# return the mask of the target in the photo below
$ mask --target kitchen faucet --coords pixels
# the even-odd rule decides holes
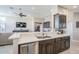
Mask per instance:
[[[46,33],[42,33],[42,37],[44,38],[48,36],[47,35]]]

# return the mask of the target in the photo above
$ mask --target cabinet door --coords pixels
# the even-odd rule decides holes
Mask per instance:
[[[26,44],[22,45],[17,46],[19,47],[18,49],[18,53],[21,54],[27,54],[28,52],[28,45]]]
[[[42,54],[52,54],[53,52],[53,44],[52,46],[53,42],[52,40],[46,40],[44,41],[40,41],[39,44],[39,53]]]
[[[53,43],[55,43],[54,49],[55,53],[59,53],[61,50],[61,38],[54,39],[57,40]]]
[[[55,15],[54,16],[54,28],[57,29],[61,29],[66,28],[66,15],[57,14]]]
[[[33,43],[28,43],[30,44],[20,44],[18,47],[18,53],[21,54],[34,54],[35,52],[35,45],[37,44]]]
[[[51,41],[52,46],[51,44],[51,53],[54,54],[55,54],[55,41],[57,40],[53,39]]]
[[[50,43],[47,44],[47,54],[54,54],[55,53],[54,48],[54,43],[55,39],[50,40]]]
[[[40,41],[39,44],[39,53],[42,54],[46,54],[46,47],[48,46],[46,46],[48,42],[47,41],[49,40],[43,40],[45,41]]]
[[[69,37],[64,37],[65,41],[65,47],[67,50],[70,46],[70,37],[68,36]]]
[[[46,54],[51,54],[52,50],[52,46],[51,43],[47,43],[49,44],[46,44]]]
[[[59,18],[60,28],[66,28],[66,16],[64,15],[60,15]]]
[[[55,29],[59,29],[59,15],[54,15],[54,27]]]
[[[65,39],[63,38],[61,38],[61,45],[60,50],[63,51],[65,50]]]
[[[46,54],[46,45],[44,44],[39,44],[39,54]]]

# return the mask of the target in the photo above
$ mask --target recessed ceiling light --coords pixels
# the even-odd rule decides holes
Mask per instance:
[[[77,8],[77,6],[73,6],[73,8]]]

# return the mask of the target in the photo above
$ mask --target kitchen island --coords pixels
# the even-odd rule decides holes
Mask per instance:
[[[13,39],[13,41],[14,45],[13,43],[14,49],[14,53],[25,54],[56,54],[61,52],[69,48],[70,46],[70,36],[67,34],[58,34],[60,35],[51,33],[49,34],[50,33],[45,33],[47,34],[46,37],[40,37],[43,35],[40,33],[35,33],[31,32],[33,33],[14,33],[11,37],[10,35],[9,39]]]

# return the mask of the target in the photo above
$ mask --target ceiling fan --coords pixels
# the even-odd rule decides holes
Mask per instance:
[[[20,12],[16,12],[14,13],[21,17],[26,17],[28,15],[26,15],[21,11],[23,11],[22,8],[20,8],[15,10],[18,10]],[[11,9],[15,9],[13,7],[9,7]]]
[[[24,14],[20,12],[19,14],[17,13],[15,13],[21,17],[26,17],[28,15],[24,15]]]

